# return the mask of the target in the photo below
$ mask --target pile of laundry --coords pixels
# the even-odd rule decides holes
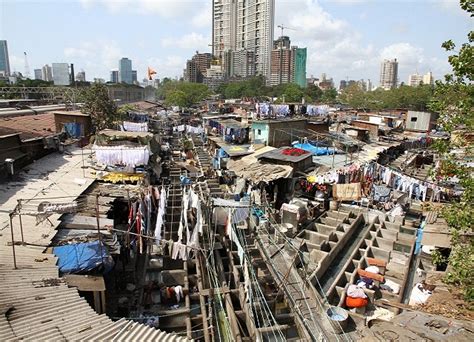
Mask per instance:
[[[346,298],[345,303],[348,308],[357,308],[366,307],[368,304],[368,298],[364,291],[364,288],[357,285],[352,284],[348,286],[346,293]]]

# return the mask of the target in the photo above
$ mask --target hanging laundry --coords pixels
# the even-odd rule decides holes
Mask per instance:
[[[125,165],[134,167],[140,165],[147,165],[151,154],[148,146],[133,147],[121,146],[103,146],[95,145],[91,148],[95,153],[96,159],[99,163],[107,165]]]
[[[148,132],[148,123],[146,122],[139,123],[135,122],[123,121],[122,126],[124,131],[137,132]]]

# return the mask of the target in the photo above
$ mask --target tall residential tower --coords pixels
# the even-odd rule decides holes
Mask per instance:
[[[380,80],[380,87],[386,90],[396,88],[398,81],[398,62],[396,58],[392,60],[385,60],[381,63]]]
[[[226,52],[250,51],[254,53],[256,74],[264,75],[268,79],[270,75],[270,59],[273,41],[275,8],[275,0],[213,0],[213,20],[212,35],[213,57],[220,59],[221,63],[225,64],[224,59]]]

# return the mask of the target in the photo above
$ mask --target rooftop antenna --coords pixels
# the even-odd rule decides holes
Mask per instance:
[[[25,78],[28,79],[30,78],[30,70],[28,60],[27,54],[28,53],[24,52],[24,64]]]

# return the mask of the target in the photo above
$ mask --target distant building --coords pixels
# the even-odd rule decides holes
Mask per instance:
[[[110,82],[113,83],[119,83],[119,71],[117,70],[112,70],[110,73]]]
[[[76,75],[76,81],[81,82],[85,82],[86,80],[85,70],[84,72],[83,70],[79,72]]]
[[[224,60],[226,51],[235,51],[246,50],[254,52],[256,74],[263,75],[268,79],[270,75],[270,58],[273,41],[274,20],[275,12],[275,0],[247,0],[243,1],[227,0],[213,0],[213,6],[212,11],[213,15],[212,36],[213,56],[220,59],[221,63],[225,66]]]
[[[34,79],[37,80],[42,80],[42,70],[40,69],[34,69]]]
[[[423,75],[421,75],[417,73],[409,75],[408,80],[407,86],[418,86],[423,83]]]
[[[11,75],[11,74],[8,49],[7,42],[6,40],[0,40],[0,76],[7,77]]]
[[[434,83],[434,78],[432,72],[429,72],[423,76],[423,84],[429,85],[433,85]]]
[[[53,80],[52,75],[52,68],[48,65],[47,64],[43,66],[41,70],[42,72],[42,80],[47,81],[49,82]]]
[[[211,64],[212,56],[210,53],[199,53],[197,50],[196,53],[192,58],[192,59],[187,61],[186,65],[186,69],[184,71],[184,80],[188,82],[199,83],[203,83],[203,80],[208,68],[210,68]]]
[[[138,83],[137,70],[132,70],[132,82],[133,84],[137,84]]]
[[[54,85],[70,85],[69,65],[68,63],[52,63],[52,73]]]
[[[434,83],[432,72],[428,72],[427,74],[423,75],[417,73],[409,75],[408,81],[407,85],[412,86],[419,86],[420,84],[427,85],[433,85]]]
[[[306,70],[307,52],[307,48],[301,48],[295,47],[292,49],[293,67],[293,82],[297,84],[302,88],[306,88],[307,85],[306,80]]]
[[[223,83],[225,79],[224,77],[224,73],[223,69],[221,65],[212,65],[206,70],[206,74],[204,78],[203,83],[207,85],[210,89],[214,91]]]
[[[291,47],[291,43],[289,37],[283,36],[274,41],[273,49],[271,53],[270,74],[270,79],[269,84],[273,86],[276,85],[288,83],[295,83],[302,87],[307,87],[306,76],[306,62],[307,52],[306,48],[299,48],[295,46]]]
[[[293,66],[292,51],[289,47],[289,41],[288,37],[281,37],[274,42],[274,48],[271,53],[271,59],[270,76],[269,85],[273,86],[281,84],[291,83],[293,78],[292,76]]]
[[[397,87],[398,81],[398,62],[396,58],[392,60],[385,60],[381,63],[380,78],[380,87],[386,90],[392,89]]]
[[[324,73],[322,73],[320,79],[315,79],[314,84],[317,86],[322,90],[328,90],[334,88],[334,82],[332,78],[327,78],[327,75]],[[349,81],[348,86],[351,84],[351,81]]]
[[[133,84],[133,77],[132,62],[130,59],[126,58],[122,58],[119,62],[118,80],[120,84],[121,83]]]
[[[245,49],[235,51],[231,50],[225,52],[224,56],[223,67],[224,67],[226,76],[231,78],[234,77],[238,77],[245,78],[253,76],[256,74],[255,63],[255,55],[254,51],[250,51]]]
[[[143,87],[135,86],[111,85],[107,86],[109,94],[111,99],[120,103],[134,102],[139,101],[145,100],[145,90]]]

